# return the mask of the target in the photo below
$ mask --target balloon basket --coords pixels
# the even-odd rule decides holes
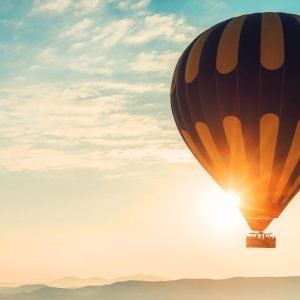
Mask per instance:
[[[256,232],[252,232],[250,233],[249,233],[246,239],[246,247],[249,248],[276,248],[276,238],[272,233]]]

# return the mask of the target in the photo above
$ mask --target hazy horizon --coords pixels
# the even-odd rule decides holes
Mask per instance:
[[[113,278],[135,274],[151,274],[171,279],[186,278],[220,278],[300,275],[300,235],[297,230],[300,211],[300,194],[296,196],[283,213],[269,228],[277,237],[277,249],[245,249],[245,238],[250,229],[236,207],[225,204],[223,193],[190,153],[179,134],[171,113],[169,91],[173,71],[180,54],[197,35],[214,24],[234,16],[261,11],[279,11],[300,14],[300,2],[289,0],[244,1],[214,0],[166,1],[152,0],[26,0],[22,1],[2,0],[0,8],[0,48],[2,54],[0,80],[1,115],[0,122],[0,178],[1,182],[0,241],[0,282],[47,282],[70,276],[85,278],[98,276]]]
[[[235,279],[265,279],[270,278],[275,279],[296,278],[300,279],[300,275],[284,276],[238,276],[219,278],[204,278],[206,277],[198,278],[192,278],[187,277],[177,278],[170,279],[156,275],[132,274],[132,275],[110,278],[106,278],[102,276],[88,277],[84,278],[76,276],[68,276],[60,278],[53,279],[48,281],[17,282],[0,282],[0,287],[10,287],[15,288],[24,286],[39,285],[43,285],[51,287],[66,288],[78,288],[88,286],[95,286],[110,285],[115,283],[119,283],[131,281],[152,282],[169,282],[185,280],[196,280],[223,281]]]
[[[44,299],[49,298],[58,300],[69,299],[97,299],[116,300],[121,299],[128,300],[136,298],[146,300],[151,300],[161,298],[168,300],[178,300],[182,299],[191,300],[199,299],[200,296],[213,300],[222,299],[253,299],[264,300],[268,299],[273,300],[298,299],[300,277],[295,278],[236,278],[221,280],[196,280],[198,279],[157,282],[142,282],[134,281],[120,282],[108,285],[100,286],[89,286],[77,288],[59,288],[35,285],[36,286],[26,286],[14,288],[0,288],[1,299],[12,300],[17,300]]]

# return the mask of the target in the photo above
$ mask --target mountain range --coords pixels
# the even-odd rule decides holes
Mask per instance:
[[[61,288],[51,287],[44,285],[30,285],[13,288],[9,287],[4,287],[0,288],[0,299],[3,300],[91,300],[197,300],[201,299],[208,300],[292,300],[300,300],[300,276],[298,277],[272,277],[250,278],[233,278],[221,280],[201,279],[183,279],[171,281],[157,281],[153,282],[147,281],[123,281],[101,286],[89,286],[78,288]]]
[[[117,282],[132,281],[147,281],[151,282],[156,281],[167,281],[168,279],[163,277],[150,275],[145,275],[138,274],[134,275],[112,278],[105,278],[97,277],[85,278],[81,278],[73,276],[66,277],[56,280],[48,282],[35,284],[29,284],[22,282],[0,282],[0,292],[2,288],[15,288],[23,286],[44,286],[62,288],[78,288],[88,286],[100,286],[110,284]]]
[[[162,277],[149,275],[145,275],[137,274],[138,275],[127,276],[114,278],[110,279],[98,277],[95,277],[84,279],[76,277],[67,277],[54,281],[49,282],[44,284],[50,287],[69,288],[75,288],[89,286],[100,286],[110,284],[117,282],[132,281],[151,281],[149,282],[158,281],[165,281],[169,279],[167,279]]]

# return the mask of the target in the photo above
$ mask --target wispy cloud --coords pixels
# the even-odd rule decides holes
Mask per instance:
[[[36,0],[33,4],[32,13],[35,14],[43,13],[60,14],[64,12],[68,9],[72,10],[78,14],[84,14],[94,12],[105,5],[109,1],[103,0]]]
[[[130,93],[142,94],[147,92],[151,92],[155,91],[157,93],[164,93],[169,91],[168,85],[165,83],[137,83],[131,84],[133,83],[117,82],[110,81],[106,82],[102,82],[97,85],[103,89],[103,90],[108,89],[108,90],[115,89],[123,91]]]
[[[8,20],[0,19],[0,24],[5,26],[9,26],[17,28],[19,28],[23,26],[24,26],[24,21],[22,20]]]
[[[48,13],[49,29],[37,43],[30,46],[30,60],[23,72],[17,71],[14,77],[14,81],[0,87],[1,109],[2,117],[0,121],[0,154],[4,159],[0,163],[0,168],[17,171],[18,170],[43,171],[49,169],[85,168],[108,169],[116,169],[122,165],[142,160],[149,163],[164,161],[184,161],[189,158],[185,149],[176,132],[174,123],[170,117],[169,100],[169,80],[165,80],[166,76],[171,76],[172,70],[179,56],[179,52],[176,47],[192,37],[196,30],[183,18],[179,18],[172,14],[151,13],[149,0],[119,2],[107,0],[67,0],[54,1],[35,1],[33,5],[33,13]],[[125,8],[124,17],[119,18],[110,11],[119,11]],[[104,8],[107,14],[94,14]],[[52,17],[59,23],[52,24]],[[40,19],[31,15],[34,21]],[[154,46],[159,41],[159,47]]]
[[[70,5],[71,4],[71,0],[38,0],[34,2],[32,12],[35,13],[42,13],[46,12],[51,13],[61,13],[67,9]]]
[[[129,32],[132,28],[134,24],[134,21],[129,19],[122,19],[120,20],[114,21],[109,24],[103,26],[99,26],[94,30],[94,34],[91,40],[93,43],[97,43],[102,45],[103,48],[110,48],[116,45],[116,44],[127,36]]]
[[[128,1],[121,1],[118,5],[119,8],[123,10],[132,9],[139,9],[147,7],[150,4],[151,0],[141,0],[137,2],[136,1],[132,1],[126,0]]]
[[[130,84],[110,82],[102,83],[89,83],[73,85],[62,88],[47,85],[19,87],[18,91],[11,87],[1,87],[0,92],[2,100],[2,117],[0,121],[1,150],[0,154],[3,159],[0,163],[0,167],[13,171],[20,170],[37,170],[75,168],[115,169],[127,160],[147,159],[153,160],[180,159],[182,151],[173,140],[174,133],[168,120],[158,118],[145,113],[136,114],[130,110],[131,96],[126,95],[126,91],[131,93],[150,92],[157,90],[155,86],[149,87],[131,88]],[[110,88],[109,96],[103,92]]]
[[[72,50],[73,49],[79,49],[83,47],[84,47],[85,43],[81,42],[78,42],[71,45]]]
[[[142,72],[160,72],[162,73],[170,71],[170,66],[174,66],[180,55],[180,53],[178,52],[165,51],[165,52],[152,51],[150,52],[143,52],[139,53],[137,57],[135,62],[131,64],[131,69],[135,71]]]
[[[43,61],[46,61],[47,63],[51,63],[56,60],[56,50],[53,48],[47,48],[43,50],[39,53],[38,57]]]
[[[158,38],[164,39],[168,41],[179,42],[183,42],[191,39],[191,36],[195,35],[196,30],[193,26],[187,25],[183,19],[178,17],[174,15],[168,15],[154,14],[146,16],[140,24],[138,24],[136,32],[130,36],[126,39],[127,43],[132,44],[139,44],[151,41]]]
[[[140,0],[140,1],[132,7],[137,8],[142,8],[146,7],[150,4],[151,0]]]
[[[62,37],[73,37],[78,38],[82,36],[83,33],[84,35],[85,30],[89,28],[92,24],[93,21],[89,18],[84,18],[84,19],[64,29],[62,33],[61,34]]]
[[[83,13],[87,13],[92,12],[99,8],[103,7],[106,3],[108,1],[100,0],[77,0],[79,1],[74,1],[74,5],[76,9],[77,9]]]

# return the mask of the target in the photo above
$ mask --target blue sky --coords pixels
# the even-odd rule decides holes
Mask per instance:
[[[2,246],[0,281],[40,281],[68,275],[110,277],[136,273],[149,273],[171,277],[214,277],[248,275],[257,275],[254,269],[247,272],[239,267],[249,254],[245,252],[226,273],[215,267],[206,273],[199,271],[201,264],[208,264],[212,248],[219,247],[224,241],[217,236],[207,238],[206,246],[201,245],[200,231],[206,230],[213,235],[200,221],[196,227],[195,220],[201,217],[194,214],[196,204],[204,190],[215,185],[190,154],[179,136],[170,110],[169,87],[174,67],[181,53],[196,36],[215,23],[234,16],[257,11],[279,11],[300,13],[300,2],[268,0],[264,1],[194,0],[187,1],[131,0],[120,1],[112,0],[2,0],[0,10],[1,35],[0,86],[1,113],[0,124],[0,169],[2,209],[0,213],[0,238]],[[243,239],[247,228],[245,224],[230,238],[238,240],[221,254],[213,251],[215,261],[232,264],[238,251],[244,251]],[[296,264],[279,268],[277,275],[296,274],[300,263],[295,251]],[[167,255],[175,249],[174,255],[183,258],[175,261]],[[275,255],[286,255],[290,249],[284,247]],[[132,253],[136,255],[131,266],[126,262]],[[122,254],[111,250],[122,247]],[[162,249],[149,247],[161,243]],[[21,247],[24,253],[20,257],[17,250]],[[257,259],[263,264],[266,255]]]
[[[89,154],[96,158],[102,167],[110,160],[129,158],[125,150],[138,150],[138,157],[154,157],[160,160],[165,152],[172,152],[174,156],[186,156],[181,150],[171,118],[168,100],[169,83],[174,66],[181,52],[194,37],[214,23],[235,15],[257,11],[274,10],[297,12],[300,8],[300,4],[287,1],[241,1],[103,1],[89,0],[83,1],[22,1],[21,4],[5,0],[0,10],[2,33],[0,38],[2,54],[0,79],[1,83],[0,95],[4,98],[2,109],[8,113],[3,116],[1,145],[13,147],[16,152],[2,148],[3,154],[14,157],[15,162],[8,157],[3,164],[3,168],[29,171],[55,169],[91,168]],[[52,156],[56,159],[43,159],[45,155]],[[174,142],[180,149],[174,148]]]

